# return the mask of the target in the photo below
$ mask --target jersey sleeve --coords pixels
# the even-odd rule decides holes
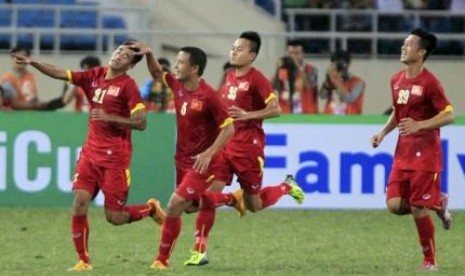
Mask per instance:
[[[177,90],[178,82],[173,75],[173,74],[167,72],[163,72],[162,78],[163,84],[164,84],[170,88],[173,90],[171,91],[175,91]]]
[[[254,86],[255,89],[263,100],[266,105],[270,100],[276,98],[276,94],[273,91],[271,84],[267,78],[261,73],[257,71],[256,72],[254,79],[252,83],[253,83],[255,87]]]
[[[80,71],[67,70],[68,81],[73,84],[83,87],[88,87],[96,77],[98,75],[104,73],[105,69],[106,68],[100,67],[95,67],[88,70],[78,70]]]
[[[219,127],[222,128],[226,127],[228,125],[233,123],[233,119],[228,115],[225,104],[224,103],[221,98],[221,94],[211,89],[209,96],[210,101],[209,101],[213,115]]]
[[[145,109],[145,105],[140,94],[137,86],[135,82],[133,80],[128,83],[128,84],[126,88],[127,89],[128,97],[128,106],[131,113],[131,114],[142,109]]]
[[[433,105],[438,113],[439,113],[452,108],[451,104],[446,95],[443,87],[439,80],[435,77],[433,77],[432,76],[430,85],[427,87],[429,88],[427,91],[429,99],[430,98]]]

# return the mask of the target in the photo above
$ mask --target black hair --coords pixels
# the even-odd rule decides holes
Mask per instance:
[[[96,67],[101,65],[100,59],[98,57],[92,56],[85,56],[80,62],[80,67],[82,70],[85,66],[87,69],[91,68]]]
[[[291,46],[295,47],[299,46],[303,47],[303,44],[301,40],[292,39],[287,42],[287,46]]]
[[[250,41],[251,43],[251,51],[256,53],[257,56],[259,52],[261,45],[261,40],[260,36],[257,32],[253,31],[245,31],[240,34],[239,38],[242,38]]]
[[[351,56],[349,52],[348,51],[339,49],[332,53],[330,57],[331,62],[338,62],[342,61],[348,64],[350,64],[351,60]]]
[[[26,53],[26,56],[30,56],[30,52],[29,48],[26,47],[22,45],[18,45],[16,46],[10,50],[10,54],[12,54],[23,51]]]
[[[202,49],[195,47],[187,46],[189,47],[185,47],[181,48],[181,51],[185,52],[190,54],[189,62],[191,66],[198,66],[198,75],[201,76],[203,75],[207,62],[207,58],[206,54]]]
[[[420,28],[417,28],[412,31],[411,30],[411,34],[420,37],[420,44],[421,48],[426,50],[426,53],[424,57],[423,56],[423,60],[424,62],[435,48],[436,48],[437,44],[437,38],[435,35]]]
[[[136,52],[138,52],[140,49],[138,47],[134,47],[134,43],[135,43],[138,41],[134,39],[130,39],[126,41],[121,45],[128,46],[132,46],[131,49]],[[141,59],[142,61],[143,55],[134,55],[132,60],[131,64],[136,65]]]
[[[157,59],[158,63],[163,66],[167,66],[165,67],[169,68],[171,67],[171,63],[170,62],[167,58],[161,57]]]
[[[229,69],[233,67],[232,66],[230,62],[228,61],[224,63],[223,66],[223,72],[225,72]]]

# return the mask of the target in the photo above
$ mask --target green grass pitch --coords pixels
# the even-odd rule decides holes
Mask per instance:
[[[95,269],[88,275],[229,275],[285,275],[423,275],[417,269],[422,257],[413,220],[410,216],[398,217],[381,210],[377,211],[275,210],[269,210],[254,214],[249,213],[240,220],[233,211],[221,210],[217,213],[215,227],[209,241],[208,253],[210,264],[203,267],[184,267],[183,263],[188,257],[193,241],[194,215],[183,215],[183,228],[170,261],[171,267],[168,271],[157,272],[148,269],[157,251],[160,229],[150,218],[137,223],[116,227],[105,222],[103,209],[93,208],[88,215],[91,227],[90,242],[90,252]],[[0,209],[1,224],[0,248],[0,275],[71,275],[65,270],[75,264],[76,258],[70,235],[70,208],[6,208]],[[450,231],[444,231],[435,215],[437,252],[440,268],[439,275],[462,275],[465,271],[465,212],[453,212],[454,223]]]

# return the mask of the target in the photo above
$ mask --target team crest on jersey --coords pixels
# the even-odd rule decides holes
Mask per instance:
[[[411,90],[411,94],[414,95],[421,96],[423,93],[423,87],[418,85],[413,85]]]
[[[117,97],[119,95],[120,87],[114,86],[110,86],[107,91],[107,94],[113,96]]]
[[[243,81],[245,82],[240,82],[238,85],[238,90],[245,91],[243,90],[248,90],[250,85],[251,84],[247,81]]]
[[[201,111],[203,106],[203,102],[199,100],[193,99],[191,103],[191,109],[198,110],[196,111]]]

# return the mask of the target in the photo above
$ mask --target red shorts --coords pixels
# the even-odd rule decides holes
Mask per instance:
[[[232,180],[234,174],[238,177],[238,181],[242,189],[247,193],[251,195],[259,193],[261,189],[263,177],[263,170],[264,160],[263,156],[244,156],[246,157],[231,156],[224,154],[219,160],[220,163],[217,170],[214,173],[217,179],[224,181],[229,184]]]
[[[216,178],[216,172],[221,164],[222,154],[220,153],[214,156],[211,161],[207,172],[203,174],[197,173],[192,169],[193,164],[184,164],[181,162],[176,162],[176,189],[175,193],[183,198],[188,201],[195,201],[199,200],[201,195],[210,187],[212,183]]]
[[[387,189],[386,196],[388,200],[392,198],[400,197],[407,200],[410,206],[425,207],[433,209],[437,208],[440,204],[440,173],[423,171],[399,170],[393,169],[390,174]]]
[[[99,166],[90,162],[90,161],[81,156],[77,163],[76,174],[73,183],[73,190],[80,189],[86,190],[91,194],[93,199],[101,189],[105,197],[104,204],[105,208],[114,211],[122,211],[122,210],[126,204],[128,194],[130,174],[128,169],[111,169]]]

